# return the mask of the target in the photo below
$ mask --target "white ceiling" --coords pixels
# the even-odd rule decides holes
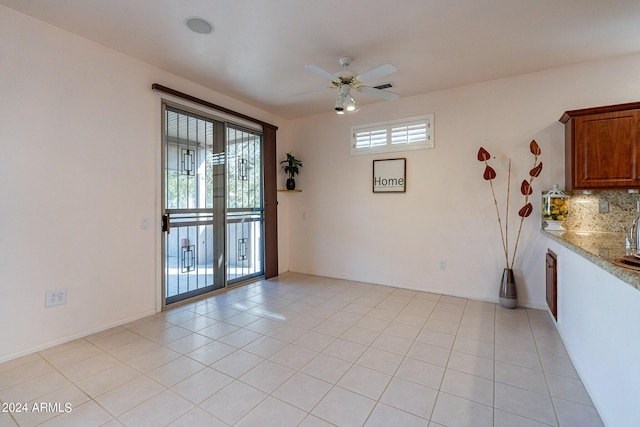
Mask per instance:
[[[341,70],[337,58],[348,54],[355,59],[350,68],[358,75],[387,62],[397,66],[398,72],[372,84],[393,81],[395,92],[404,97],[601,58],[640,52],[640,0],[270,0],[0,0],[1,4],[36,18],[283,117],[293,118],[332,110],[337,92],[327,90],[300,94],[330,85],[328,81],[303,67],[308,64],[315,64],[333,73]],[[208,35],[196,34],[187,29],[184,19],[192,16],[202,17],[213,23],[216,32]],[[356,94],[357,103],[386,102],[365,94]]]

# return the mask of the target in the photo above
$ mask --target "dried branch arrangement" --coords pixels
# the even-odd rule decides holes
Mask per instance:
[[[507,178],[507,193],[504,220],[504,228],[501,215],[493,184],[493,181],[497,176],[496,172],[488,163],[491,157],[490,153],[481,146],[476,157],[480,161],[485,163],[485,168],[483,178],[490,183],[491,190],[496,211],[505,258],[506,268],[512,269],[515,261],[524,218],[529,217],[533,210],[533,206],[529,201],[529,197],[533,192],[532,181],[541,174],[543,164],[537,160],[541,153],[541,149],[535,140],[532,140],[530,144],[530,151],[534,156],[533,167],[529,172],[529,178],[523,180],[520,189],[521,194],[524,196],[524,206],[517,212],[520,217],[520,222],[511,261],[509,263],[509,243],[508,239],[509,225],[509,208],[511,172],[511,160],[509,158]]]

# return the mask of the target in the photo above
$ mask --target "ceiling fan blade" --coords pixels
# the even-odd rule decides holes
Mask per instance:
[[[316,65],[305,65],[305,68],[333,81],[338,81],[338,78],[333,74]]]
[[[358,89],[360,92],[378,97],[388,100],[395,100],[399,98],[399,95],[391,92],[386,91],[372,87],[367,87],[365,86]]]
[[[320,92],[325,91],[328,89],[330,89],[333,87],[319,87],[321,88],[317,88],[305,91],[299,92],[294,93],[289,96],[302,96]]]
[[[391,74],[397,71],[396,67],[390,64],[384,64],[361,75],[357,76],[357,80],[364,83],[370,80],[374,80],[380,77],[387,76],[385,75]]]

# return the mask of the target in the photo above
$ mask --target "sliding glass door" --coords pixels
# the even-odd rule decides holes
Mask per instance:
[[[162,176],[163,258],[163,291],[166,305],[222,288],[229,283],[234,283],[264,274],[263,222],[262,138],[259,132],[245,130],[212,118],[163,103],[163,137]]]
[[[228,259],[227,280],[229,284],[240,282],[264,274],[263,249],[264,245],[263,230],[264,219],[263,198],[262,135],[258,133],[236,127],[229,126],[227,132],[227,182],[228,186],[227,197],[227,249]]]

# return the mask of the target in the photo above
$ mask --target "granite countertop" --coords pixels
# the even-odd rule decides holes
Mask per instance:
[[[565,247],[573,251],[636,289],[640,290],[640,272],[632,269],[619,266],[613,263],[616,258],[620,258],[626,255],[625,242],[625,233],[621,232],[588,232],[566,231],[550,231],[542,229],[542,234],[561,244]]]

